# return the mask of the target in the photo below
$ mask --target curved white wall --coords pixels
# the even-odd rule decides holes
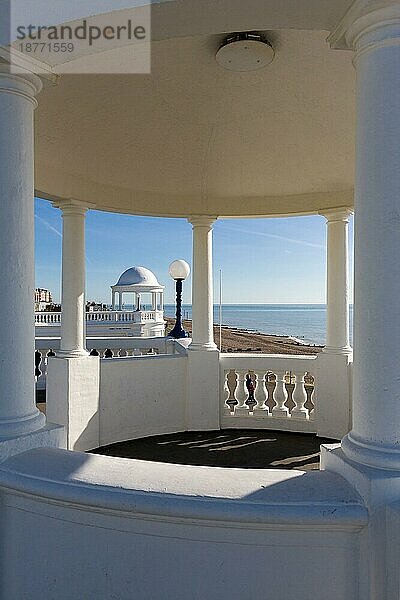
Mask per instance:
[[[172,465],[47,449],[39,449],[15,456],[0,466],[0,496],[2,503],[1,543],[7,550],[2,557],[2,597],[35,600],[44,598],[62,600],[226,600],[259,600],[270,598],[277,600],[323,598],[327,600],[362,600],[359,590],[359,565],[367,513],[360,499],[341,476],[326,472],[277,471]]]

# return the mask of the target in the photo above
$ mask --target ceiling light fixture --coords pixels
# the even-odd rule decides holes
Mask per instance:
[[[216,61],[222,67],[229,70],[239,72],[254,71],[265,67],[271,63],[274,57],[275,52],[270,43],[259,35],[254,33],[243,32],[229,35],[225,40],[216,53]]]

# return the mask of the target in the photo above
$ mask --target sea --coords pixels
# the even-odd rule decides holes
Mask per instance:
[[[278,335],[291,336],[309,344],[324,345],[326,338],[326,305],[318,304],[223,304],[222,309],[222,325],[239,328],[262,333]],[[186,304],[182,306],[183,317],[191,320],[191,305]],[[165,305],[165,315],[173,317],[175,313],[175,305]],[[214,323],[219,325],[219,306],[214,304]],[[350,306],[350,343],[352,343],[353,306]]]

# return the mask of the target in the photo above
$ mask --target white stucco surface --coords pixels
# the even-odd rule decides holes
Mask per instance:
[[[106,358],[100,362],[99,420],[100,424],[99,445],[164,433],[169,433],[186,430],[187,359],[179,355],[165,356],[161,356],[114,359],[109,362]]]
[[[0,468],[0,487],[5,517],[4,538],[9,545],[4,561],[3,591],[10,597],[26,598],[53,597],[59,599],[166,599],[262,599],[269,589],[278,600],[294,597],[305,600],[315,597],[324,589],[324,598],[350,600],[357,598],[356,566],[367,515],[360,499],[340,476],[329,473],[315,473],[230,469],[170,465],[53,450],[37,450],[11,458]],[[11,567],[16,559],[29,562],[30,578],[13,578]],[[35,552],[26,544],[12,544],[28,528],[35,541]]]
[[[57,486],[69,486],[70,490],[59,497],[76,501],[117,508],[128,507],[127,503],[132,502],[131,510],[142,513],[152,513],[156,508],[160,514],[183,517],[224,519],[235,514],[249,521],[274,522],[278,520],[301,523],[310,519],[314,522],[336,522],[360,527],[366,523],[366,513],[360,498],[342,476],[329,472],[315,472],[251,469],[235,469],[162,463],[51,449],[35,449],[9,459],[0,469],[0,481],[3,486],[7,479],[19,490],[29,482],[33,489],[37,487],[36,480],[48,480],[49,485],[42,488],[42,494],[57,497]],[[100,493],[97,498],[94,494],[96,490]],[[101,494],[109,493],[108,499]]]

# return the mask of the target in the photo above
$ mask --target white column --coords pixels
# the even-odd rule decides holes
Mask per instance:
[[[357,74],[356,180],[355,185],[355,274],[353,430],[342,440],[342,448],[347,456],[357,462],[386,469],[400,469],[400,220],[400,43],[400,6],[397,2],[358,19],[347,31],[347,43],[355,49],[354,62]]]
[[[60,357],[67,357],[71,358],[84,356],[88,354],[86,350],[85,280],[85,217],[88,205],[75,200],[64,200],[54,204],[62,210],[63,226],[62,259],[62,317],[60,351],[56,354]]]
[[[118,310],[121,311],[122,309],[123,294],[122,292],[118,292],[119,294],[119,301]]]
[[[352,351],[349,341],[349,287],[348,264],[348,224],[351,211],[346,208],[328,210],[324,212],[327,224],[327,302],[326,341],[325,352],[335,354],[347,354]]]
[[[0,65],[0,146],[2,150],[0,164],[0,279],[1,283],[0,312],[0,439],[8,436],[12,437],[33,432],[44,426],[45,418],[37,409],[35,403],[34,358],[34,194],[33,172],[34,154],[33,129],[33,114],[36,103],[35,96],[41,89],[41,80],[33,75],[10,75],[6,66]]]
[[[216,344],[214,343],[213,328],[213,281],[212,258],[212,228],[216,219],[203,216],[190,218],[189,220],[193,227],[193,249],[192,272],[192,342],[189,347],[192,350],[216,350]]]
[[[157,309],[157,292],[153,292],[152,295],[152,311],[156,311]]]
[[[113,289],[112,294],[112,311],[116,310],[115,309],[115,293],[116,293]]]
[[[140,311],[141,305],[141,297],[140,293],[137,293],[136,296],[136,310],[139,311]]]

